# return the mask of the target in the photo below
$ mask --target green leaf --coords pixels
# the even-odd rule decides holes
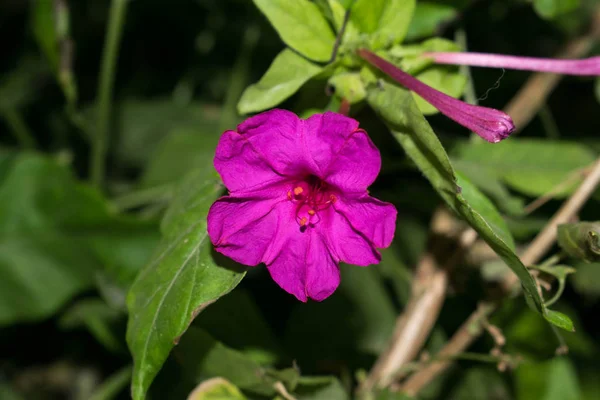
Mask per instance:
[[[351,20],[360,31],[371,35],[372,49],[386,48],[399,43],[404,39],[408,30],[413,14],[415,7],[415,0],[357,0],[352,9]]]
[[[284,42],[290,47],[310,59],[322,62],[327,61],[331,58],[335,37],[326,20],[319,10],[317,5],[307,0],[253,0],[255,4],[267,17]]]
[[[553,19],[558,17],[563,14],[573,11],[580,6],[580,0],[533,0],[534,6],[535,11],[541,16],[546,19]]]
[[[557,357],[549,361],[541,363],[535,363],[523,364],[515,371],[516,377],[516,398],[519,400],[581,400],[581,395],[576,371],[570,360],[564,357]]]
[[[596,159],[596,154],[588,147],[578,143],[562,141],[551,141],[540,139],[532,139],[512,138],[497,144],[488,144],[481,141],[465,143],[456,147],[453,154],[456,159],[466,163],[471,163],[474,167],[485,169],[488,173],[498,177],[510,187],[530,196],[541,196],[555,189],[560,184],[567,182],[561,189],[553,193],[553,198],[565,197],[572,193],[581,181],[581,170],[591,164]]]
[[[456,18],[458,11],[455,7],[449,5],[423,1],[419,1],[416,5],[415,11],[407,32],[406,39],[411,41],[429,36],[433,36],[440,25]]]
[[[559,312],[548,309],[547,308],[544,317],[546,320],[554,325],[563,329],[570,332],[575,332],[574,324],[570,318],[564,314]]]
[[[543,301],[538,292],[536,283],[526,268],[515,253],[512,238],[491,202],[463,177],[458,181],[446,152],[426,120],[419,111],[409,92],[396,86],[384,83],[383,89],[373,88],[368,94],[368,101],[371,105],[391,127],[393,134],[406,152],[450,207],[466,220],[517,275],[521,281],[526,296],[531,300],[534,307],[540,314],[546,314]]]
[[[311,62],[289,49],[285,49],[277,56],[263,77],[256,83],[248,87],[244,92],[238,104],[238,113],[245,114],[266,110],[279,104],[292,95],[309,80],[321,72],[323,68]]]
[[[241,393],[239,389],[225,379],[218,377],[216,377],[203,382],[195,388],[193,392],[189,395],[188,400],[246,400],[246,397]]]
[[[485,194],[492,199],[497,207],[508,214],[515,216],[521,216],[524,212],[524,199],[513,195],[509,191],[496,175],[489,173],[488,170],[479,168],[476,164],[472,163],[464,162],[460,160],[453,160],[453,165],[457,171],[466,177]],[[538,228],[535,233],[540,230]]]
[[[173,347],[198,313],[205,307],[233,289],[240,281],[244,275],[237,267],[231,266],[227,268],[218,264],[211,253],[212,248],[206,229],[206,215],[211,204],[221,192],[221,186],[213,180],[201,182],[196,178],[203,173],[192,172],[182,183],[181,188],[173,203],[168,211],[162,226],[163,238],[150,262],[140,273],[129,292],[127,303],[130,314],[127,332],[127,341],[134,359],[132,394],[135,400],[143,399],[151,383]]]
[[[183,131],[190,132],[197,132],[197,135],[212,140],[212,136],[206,133],[212,132],[216,135],[221,133],[218,128],[220,112],[216,111],[214,106],[202,103],[192,103],[184,105],[177,104],[169,98],[151,100],[129,99],[121,102],[115,106],[116,116],[116,132],[115,155],[119,162],[127,166],[144,166],[153,156],[164,138],[171,134]]]
[[[214,339],[202,329],[191,327],[182,340],[180,345],[175,349],[174,354],[180,364],[185,374],[197,382],[208,377],[223,377],[242,390],[265,396],[274,396],[276,392],[273,386],[279,380],[290,390],[294,390],[300,373],[294,369],[275,371],[264,368],[244,354],[228,347]]]
[[[578,223],[562,224],[558,226],[558,232],[557,241],[562,250],[570,256],[576,258],[589,262],[600,262],[600,222],[580,222]]]
[[[93,286],[93,272],[101,267],[88,249],[74,246],[71,238],[57,234],[45,234],[41,232],[35,235],[27,236],[17,234],[7,235],[0,235],[0,326],[23,321],[33,321],[48,317],[54,313],[76,294]]]
[[[350,398],[339,381],[334,377],[301,377],[298,382],[298,384],[293,393],[294,397],[298,400],[347,400]]]
[[[0,187],[0,245],[0,267],[1,285],[9,286],[0,290],[1,325],[19,321],[32,321],[49,316],[62,306],[74,295],[92,286],[95,273],[103,267],[95,253],[86,243],[86,238],[94,232],[93,227],[100,222],[111,218],[105,200],[94,190],[75,181],[66,167],[53,160],[34,154],[23,154],[12,161]]]
[[[139,184],[141,188],[149,188],[176,184],[188,171],[193,170],[203,171],[204,175],[201,180],[207,179],[216,174],[213,167],[213,160],[216,147],[221,132],[215,130],[203,132],[196,128],[176,128],[157,145],[144,171]]]

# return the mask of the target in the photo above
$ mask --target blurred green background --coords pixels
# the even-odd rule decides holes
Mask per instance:
[[[94,136],[103,120],[98,105],[102,57],[110,6],[110,1],[1,0],[0,11],[0,399],[128,399],[131,359],[125,340],[127,290],[158,244],[160,220],[188,171],[201,170],[198,180],[215,176],[211,159],[220,134],[244,119],[235,109],[245,87],[257,81],[285,45],[251,0],[132,0],[127,2],[108,124],[105,177],[100,187],[91,185]],[[322,303],[301,304],[273,284],[264,268],[251,269],[239,287],[198,316],[149,391],[152,399],[184,399],[194,386],[209,377],[225,376],[253,400],[276,397],[253,389],[246,376],[273,367],[279,375],[296,365],[291,375],[328,377],[319,382],[299,381],[297,399],[348,399],[364,371],[368,371],[391,335],[396,317],[408,299],[412,270],[426,246],[429,221],[440,201],[431,187],[413,167],[372,111],[359,105],[351,110],[383,152],[383,172],[371,191],[399,208],[397,239],[378,267],[366,269],[342,266],[343,283],[334,296]],[[461,360],[419,394],[422,399],[486,399],[555,400],[600,398],[600,327],[596,320],[600,312],[600,264],[578,263],[557,308],[574,319],[577,333],[563,333],[570,355],[554,358],[559,343],[549,325],[529,310],[521,298],[508,300],[492,320],[506,335],[505,353],[524,362],[515,370],[499,372],[494,361]],[[492,171],[476,185],[482,185],[501,168],[513,168],[513,177],[502,177],[504,184],[487,188],[519,243],[530,241],[566,197],[559,195],[530,216],[521,215],[522,208],[558,180],[593,161],[600,151],[598,106],[593,78],[566,78],[548,99],[546,107],[519,136],[540,141],[504,149],[493,165],[487,155],[468,148],[466,131],[440,115],[430,117],[431,125],[461,168]],[[453,39],[458,31],[465,33],[469,50],[535,56],[551,56],[588,29],[597,1],[564,1],[564,10],[547,1],[507,0],[422,1],[409,31],[409,42],[435,35]],[[426,347],[433,354],[468,316],[490,285],[480,264],[467,261],[452,273],[451,291]],[[491,88],[483,105],[502,109],[530,76],[524,72],[472,69],[472,82],[478,97]],[[301,114],[309,109],[324,109],[330,101],[322,82],[308,85],[281,106]],[[581,219],[600,220],[597,195],[584,208]],[[488,354],[493,341],[485,335],[468,351]],[[57,12],[64,18],[61,26],[54,18]],[[402,398],[390,393],[380,399]]]

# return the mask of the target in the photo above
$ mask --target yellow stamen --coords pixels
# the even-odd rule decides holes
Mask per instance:
[[[296,195],[296,196],[301,194],[302,192],[303,194],[303,188],[299,186],[295,188],[294,187],[293,193],[294,191],[294,195]]]
[[[305,226],[308,221],[309,220],[305,217],[302,217],[300,220],[300,226]]]
[[[315,210],[311,210],[313,209],[309,210],[308,209],[308,213],[310,216],[314,216],[316,214]]]

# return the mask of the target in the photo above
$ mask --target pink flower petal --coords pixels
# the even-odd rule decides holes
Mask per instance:
[[[238,126],[238,131],[251,145],[253,149],[262,156],[276,173],[283,176],[299,176],[316,172],[314,163],[307,156],[303,138],[304,134],[304,121],[298,118],[294,113],[279,109],[274,109],[251,117]]]
[[[317,301],[321,301],[330,296],[339,285],[340,279],[339,267],[332,256],[319,232],[313,229],[309,229],[304,232],[298,230],[296,234],[289,236],[286,245],[267,266],[272,278],[285,290],[304,302],[311,298]]]
[[[298,226],[293,219],[293,206],[284,195],[285,190],[277,187],[241,197],[227,196],[218,199],[210,208],[207,219],[209,236],[217,251],[244,265],[255,266],[262,262],[265,255],[277,235],[280,224],[289,224],[298,230]],[[279,192],[280,197],[273,197]]]
[[[352,227],[350,222],[342,213],[331,213],[329,226],[323,229],[324,235],[328,238],[327,242],[328,246],[332,253],[336,255],[336,258],[343,262],[360,266],[366,266],[380,263],[381,257],[379,253],[375,248],[369,238]]]
[[[367,195],[357,197],[346,196],[338,199],[333,205],[337,213],[342,214],[338,217],[346,217],[354,229],[361,233],[373,243],[376,248],[387,248],[391,243],[394,236],[396,225],[397,210],[392,204],[381,201]]]
[[[379,152],[364,130],[358,128],[358,121],[336,113],[329,112],[324,114],[317,114],[306,120],[306,143],[307,151],[318,167],[320,178],[344,191],[363,192],[376,179],[381,167],[381,158]]]

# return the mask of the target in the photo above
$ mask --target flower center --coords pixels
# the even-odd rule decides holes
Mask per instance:
[[[313,227],[321,221],[320,213],[330,207],[337,199],[329,185],[318,178],[313,176],[309,176],[304,180],[297,182],[293,185],[292,189],[287,192],[288,199],[296,204],[295,219],[303,232],[309,227]]]

